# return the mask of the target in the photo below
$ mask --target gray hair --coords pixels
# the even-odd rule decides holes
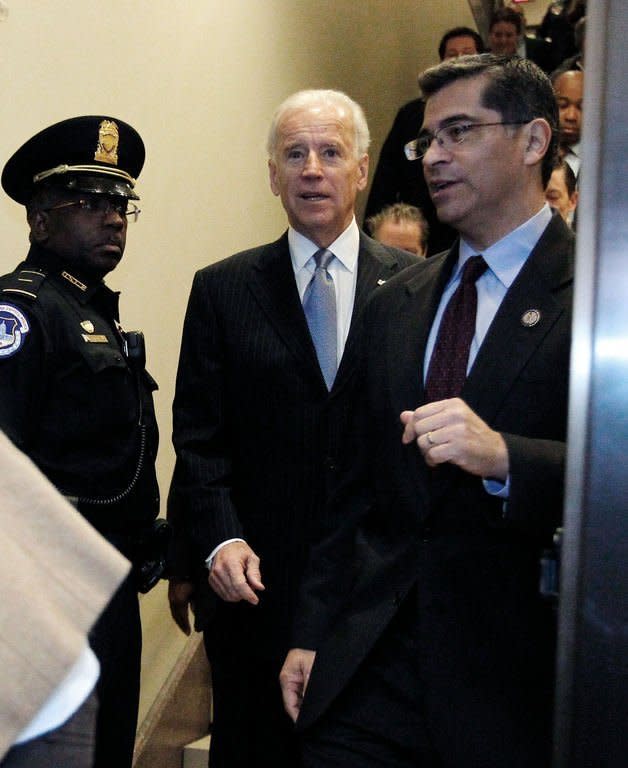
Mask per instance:
[[[363,109],[352,99],[341,91],[326,89],[308,89],[296,92],[284,100],[275,111],[272,119],[267,141],[267,150],[269,158],[274,158],[277,146],[279,126],[287,113],[315,106],[328,105],[335,107],[339,110],[345,110],[352,116],[354,137],[353,146],[356,159],[367,153],[370,142],[370,135]]]

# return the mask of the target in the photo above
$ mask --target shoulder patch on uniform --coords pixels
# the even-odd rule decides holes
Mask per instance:
[[[38,292],[47,277],[47,274],[37,269],[22,269],[4,277],[2,281],[2,287],[0,291],[3,294],[11,294],[33,300],[37,299]]]
[[[0,358],[8,357],[18,352],[22,345],[26,334],[31,330],[27,319],[23,312],[15,306],[11,304],[0,303]]]

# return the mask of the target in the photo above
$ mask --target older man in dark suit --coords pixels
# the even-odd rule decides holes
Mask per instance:
[[[169,592],[174,619],[188,632],[187,603],[195,601],[197,626],[203,629],[213,677],[214,719],[210,757],[212,768],[246,766],[290,767],[296,764],[291,722],[283,710],[277,675],[289,646],[289,629],[301,575],[311,544],[336,521],[325,516],[323,507],[340,466],[353,458],[346,438],[348,417],[356,394],[354,371],[359,315],[370,293],[415,259],[407,253],[382,246],[360,232],[354,218],[355,195],[367,185],[369,131],[360,106],[340,92],[307,90],[290,96],[275,113],[268,142],[270,185],[286,210],[290,228],[278,241],[248,250],[196,273],[184,327],[174,411],[174,443],[178,455],[170,498],[170,517],[178,524],[176,577]],[[208,575],[214,599],[207,600]]]
[[[560,217],[551,213],[543,194],[556,154],[557,111],[548,78],[531,61],[483,55],[444,63],[425,72],[420,80],[426,99],[425,120],[416,145],[439,217],[456,228],[461,237],[450,251],[406,270],[375,295],[366,309],[362,338],[361,399],[354,410],[360,453],[334,495],[331,515],[348,522],[315,549],[282,679],[286,705],[304,736],[304,766],[495,768],[539,768],[550,763],[554,651],[554,615],[538,593],[539,560],[561,520],[571,322],[573,236]]]

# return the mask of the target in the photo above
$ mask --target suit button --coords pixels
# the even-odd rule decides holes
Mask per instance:
[[[433,529],[429,526],[424,526],[422,530],[422,534],[421,538],[423,543],[429,543],[433,536]]]
[[[326,469],[331,472],[335,472],[337,469],[337,465],[333,457],[327,456],[324,461],[324,464]]]

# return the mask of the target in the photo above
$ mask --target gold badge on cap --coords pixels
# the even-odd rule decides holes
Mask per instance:
[[[93,334],[95,329],[93,323],[89,320],[85,320],[80,323],[80,324],[83,329],[84,330],[89,334]]]
[[[113,121],[109,120],[104,120],[99,124],[98,141],[96,151],[93,160],[107,163],[113,165],[117,165],[118,159],[118,154],[119,132],[117,124]]]
[[[521,318],[521,322],[524,327],[530,328],[538,324],[541,318],[541,314],[539,310],[535,309],[530,309],[523,313]]]

